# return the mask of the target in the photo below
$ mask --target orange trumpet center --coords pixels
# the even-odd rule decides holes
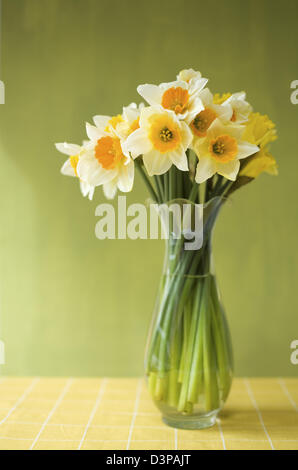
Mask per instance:
[[[210,108],[207,107],[202,111],[194,118],[190,124],[190,126],[194,134],[199,137],[203,137],[206,136],[207,131],[210,126],[217,116],[216,112],[214,111]]]
[[[209,147],[209,151],[212,157],[218,161],[224,163],[234,160],[238,152],[238,145],[236,139],[228,135],[220,135],[215,139],[211,140]]]
[[[188,91],[180,87],[172,87],[165,91],[162,98],[162,106],[167,109],[171,110],[178,114],[185,112],[189,99],[189,95]]]
[[[97,145],[95,147],[95,157],[105,170],[109,170],[115,168],[115,166],[121,162],[121,160],[125,158],[120,144],[120,140],[121,139],[109,136],[106,136],[101,138],[97,141]]]

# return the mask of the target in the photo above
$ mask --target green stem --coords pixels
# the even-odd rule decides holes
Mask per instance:
[[[191,368],[191,364],[196,334],[197,322],[197,312],[199,308],[201,294],[203,286],[200,284],[196,291],[196,294],[192,311],[192,315],[190,328],[188,338],[188,342],[186,356],[185,358],[184,371],[181,390],[178,407],[178,411],[185,411],[187,400],[188,391],[189,379]]]
[[[164,196],[164,192],[163,185],[161,180],[161,176],[155,175],[154,176],[154,180],[156,185],[158,197],[160,202],[163,202],[165,200]]]
[[[135,160],[135,162],[136,166],[144,182],[152,197],[155,202],[158,202],[158,197],[148,177],[145,172],[139,157]]]
[[[170,201],[176,198],[176,181],[175,168],[172,164],[172,166],[169,171],[169,199]]]
[[[164,202],[170,201],[169,200],[169,174],[168,171],[165,175],[164,173]]]

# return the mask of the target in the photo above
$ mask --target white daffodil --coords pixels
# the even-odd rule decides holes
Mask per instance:
[[[201,139],[197,139],[194,146],[194,149],[199,159],[197,167],[195,179],[197,183],[202,183],[217,173],[232,181],[236,179],[240,166],[239,160],[247,157],[259,151],[259,147],[241,140],[244,128],[243,126],[225,125],[217,118],[213,122],[209,128],[205,137]]]
[[[205,137],[208,129],[211,125],[213,121],[217,118],[224,122],[227,122],[231,120],[233,113],[232,107],[229,103],[222,105],[214,104],[213,96],[209,89],[207,88],[199,92],[199,96],[202,101],[204,109],[195,115],[191,114],[188,117],[187,121],[189,124],[195,139]]]
[[[247,121],[249,116],[252,111],[252,107],[246,100],[246,92],[239,92],[230,96],[227,100],[223,102],[223,106],[230,105],[232,109],[232,114],[231,121],[236,124],[241,124]]]
[[[118,116],[118,122],[115,122],[114,128],[116,132],[120,137],[121,139],[125,139],[134,131],[139,128],[139,120],[141,111],[144,107],[143,103],[136,105],[134,102],[129,105],[123,108],[122,116]]]
[[[179,120],[176,114],[172,111],[165,110],[160,106],[152,106],[141,110],[139,125],[139,129],[130,134],[124,144],[125,151],[130,153],[133,158],[137,158],[139,155],[143,155],[143,161],[149,176],[162,174],[168,171],[173,164],[179,169],[183,171],[188,171],[188,161],[185,153],[192,140],[192,135],[190,130],[186,123]]]
[[[205,86],[208,80],[204,78],[202,78],[200,73],[192,71],[193,74],[182,70],[181,75],[188,80],[182,79],[175,81],[158,85],[147,84],[139,85],[137,89],[138,93],[152,106],[159,105],[168,110],[172,111],[177,115],[179,119],[185,119],[190,114],[196,115],[198,113],[204,108],[201,100],[198,95]]]
[[[134,163],[127,152],[123,150],[123,144],[124,140],[120,132],[117,132],[118,125],[123,122],[123,115],[113,117],[105,116],[95,116],[94,119],[95,126],[91,125],[87,122],[86,127],[87,134],[90,140],[86,146],[86,151],[78,161],[77,170],[79,177],[90,185],[95,187],[101,185],[107,198],[113,198],[118,189],[123,192],[128,192],[132,189],[134,177]]]
[[[69,156],[70,157],[66,160],[61,169],[61,174],[74,177],[78,177],[77,168],[78,163],[79,159],[86,151],[85,146],[80,146],[75,144],[63,143],[56,143],[55,145],[58,151]],[[82,193],[84,197],[88,196],[89,199],[92,200],[94,193],[95,188],[84,181],[80,180],[80,188]]]
[[[177,80],[180,81],[184,81],[188,83],[192,83],[203,78],[200,72],[195,70],[191,68],[192,69],[185,69],[181,70],[177,76]]]

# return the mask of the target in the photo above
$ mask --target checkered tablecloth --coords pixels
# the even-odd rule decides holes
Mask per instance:
[[[190,431],[173,429],[163,424],[160,414],[150,399],[144,379],[88,378],[0,378],[0,449],[54,449],[159,450],[227,449],[298,449],[298,378],[280,379],[275,378],[235,379],[229,399],[215,426],[205,430]]]

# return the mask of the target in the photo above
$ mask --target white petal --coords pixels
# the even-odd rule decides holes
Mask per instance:
[[[82,194],[84,197],[88,196],[89,200],[92,200],[93,198],[95,188],[86,183],[82,181],[80,181],[80,187]]]
[[[91,201],[93,199],[95,188],[90,186],[89,194],[88,195],[88,199]]]
[[[135,162],[131,161],[126,165],[122,165],[119,170],[118,177],[118,182],[117,184],[120,191],[124,192],[128,192],[132,190],[134,178],[134,163]]]
[[[135,103],[131,103],[129,106],[123,107],[123,117],[126,122],[127,120],[129,124],[130,124],[138,118],[140,113]]]
[[[218,118],[216,118],[212,123],[209,128],[207,132],[208,138],[211,139],[223,134],[227,134],[233,137],[237,140],[239,140],[240,139],[242,135],[244,130],[244,126],[236,125],[233,124],[229,125],[225,124]]]
[[[225,129],[223,124],[217,117],[212,123],[208,129],[207,134],[209,136],[207,137],[212,139],[218,136],[219,135],[228,133],[228,127],[227,125]]]
[[[196,171],[195,180],[199,184],[205,181],[215,174],[216,172],[216,166],[213,161],[212,158],[204,157],[200,157],[199,160]]]
[[[190,147],[191,143],[193,139],[193,135],[189,127],[185,122],[181,122],[180,124],[182,141],[182,145],[185,151],[186,149]]]
[[[216,113],[219,119],[224,122],[228,122],[231,120],[233,113],[233,109],[230,104],[224,104],[222,105],[213,105],[212,107]]]
[[[177,80],[182,80],[188,82],[193,79],[199,79],[201,78],[201,74],[199,71],[195,71],[195,70],[191,68],[189,69],[185,69],[181,70],[177,76]]]
[[[225,102],[226,103],[230,103],[231,101],[238,100],[244,101],[246,97],[246,93],[243,91],[241,92],[237,92],[231,95]]]
[[[160,104],[162,100],[162,98],[163,92],[159,86],[149,84],[145,84],[143,85],[139,85],[137,88],[138,93],[151,105]]]
[[[199,96],[205,106],[212,105],[213,103],[213,96],[209,88],[206,88],[200,92]]]
[[[100,130],[95,126],[92,125],[88,123],[86,123],[86,133],[90,140],[95,141],[96,141],[104,135],[106,134],[101,130]]]
[[[117,179],[114,179],[109,182],[104,184],[103,186],[103,190],[104,194],[107,199],[114,199],[115,196],[117,192]]]
[[[204,110],[204,106],[203,101],[198,97],[196,97],[190,100],[190,102],[189,109],[188,107],[187,119],[186,119],[188,123],[192,121],[195,117],[198,114],[202,111]]]
[[[78,176],[75,173],[74,169],[71,164],[69,159],[67,159],[63,165],[61,169],[61,172],[63,175],[75,177]]]
[[[226,126],[227,131],[226,133],[232,136],[238,141],[240,140],[243,134],[245,127],[236,123],[235,124],[229,125]]]
[[[181,145],[178,149],[172,152],[169,152],[168,155],[172,161],[175,166],[182,171],[188,171],[188,162],[187,157],[185,151]]]
[[[93,120],[97,128],[103,131],[104,131],[107,126],[109,121],[111,118],[110,116],[98,115],[97,115],[93,117]]]
[[[199,79],[195,79],[191,80],[189,89],[189,93],[191,94],[195,94],[201,92],[206,85],[208,81],[209,80],[205,78],[201,78]]]
[[[176,114],[172,111],[166,110],[160,105],[152,105],[154,106],[149,106],[142,108],[140,115],[140,119],[139,122],[141,128],[146,128],[150,126],[151,117],[155,115],[155,114],[159,115],[163,113],[167,114],[168,113],[169,114],[176,119],[177,119]]]
[[[104,184],[112,179],[116,176],[117,172],[116,170],[106,170],[99,164],[97,160],[92,154],[88,153],[79,159],[77,167],[77,172],[79,177],[84,181],[90,185],[95,187],[100,185]]]
[[[81,151],[81,146],[74,144],[70,144],[65,142],[63,143],[56,143],[55,145],[57,150],[64,154],[71,156],[75,156],[76,155]]]
[[[151,150],[150,152],[143,155],[143,161],[146,169],[149,175],[149,176],[158,175],[162,174],[167,172],[172,165],[172,161],[167,153],[163,154],[162,154],[155,150]]]
[[[240,159],[245,158],[259,151],[259,147],[255,145],[251,144],[247,142],[242,141],[241,143],[238,143],[238,154],[237,158]]]
[[[217,163],[217,173],[221,175],[230,180],[235,181],[238,173],[239,172],[240,164],[239,160],[235,160],[225,163]]]
[[[133,159],[138,157],[138,156],[148,152],[152,149],[152,144],[148,137],[147,133],[144,129],[140,128],[130,134],[124,143],[122,143],[122,148],[125,154],[130,153]]]
[[[163,93],[167,90],[171,88],[176,88],[181,87],[179,88],[188,89],[190,85],[183,80],[174,80],[176,81],[161,83],[159,86],[159,88],[161,88],[163,92]]]

